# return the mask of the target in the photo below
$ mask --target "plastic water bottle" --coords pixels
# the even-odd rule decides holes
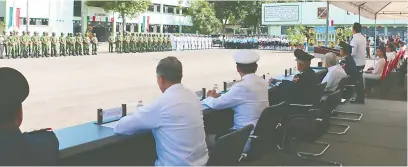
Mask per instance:
[[[137,108],[140,112],[141,107],[143,107],[143,102],[140,100],[137,105]]]
[[[217,94],[219,91],[217,83],[216,85],[215,83],[213,89]]]
[[[266,76],[265,80],[267,80],[271,79],[271,77],[270,73],[267,73]]]
[[[292,74],[295,75],[298,73],[298,72],[296,65],[293,69],[293,70]]]

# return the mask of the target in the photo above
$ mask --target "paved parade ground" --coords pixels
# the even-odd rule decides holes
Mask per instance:
[[[24,74],[30,83],[30,95],[23,104],[24,110],[24,118],[22,129],[27,130],[50,127],[54,129],[58,129],[96,120],[96,111],[98,107],[104,109],[118,107],[122,104],[128,104],[131,112],[138,100],[142,100],[145,105],[149,103],[161,94],[156,82],[155,68],[159,60],[167,56],[177,56],[183,64],[183,82],[186,87],[194,91],[201,90],[204,86],[208,89],[217,83],[222,90],[222,81],[240,80],[232,56],[237,50],[212,49],[212,50],[181,51],[148,53],[113,54],[102,52],[96,56],[66,57],[31,59],[18,59],[0,60],[0,66],[6,66],[15,68]],[[260,57],[258,75],[269,73],[273,76],[283,74],[285,68],[293,68],[295,64],[293,53],[286,52],[266,51],[254,50],[262,56]],[[315,66],[319,60],[315,59],[311,64]]]

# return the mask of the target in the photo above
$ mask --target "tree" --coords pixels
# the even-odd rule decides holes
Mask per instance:
[[[140,14],[146,11],[151,4],[152,6],[152,4],[151,0],[136,0],[116,1],[98,1],[88,0],[87,3],[88,6],[92,6],[99,7],[103,8],[105,11],[110,12],[115,12],[119,13],[121,18],[122,18],[123,28],[123,32],[125,32],[126,24],[126,18],[134,18],[138,16]]]
[[[244,16],[241,14],[244,14],[242,4],[240,1],[211,1],[210,3],[214,6],[215,14],[216,18],[222,23],[222,28],[224,31],[226,23],[233,21],[236,23],[240,21]]]
[[[193,31],[197,31],[201,34],[209,34],[218,32],[220,27],[221,27],[221,22],[217,19],[215,15],[215,11],[212,5],[205,0],[195,0],[190,2],[190,6],[188,9],[188,15],[190,15],[192,20],[193,26]]]
[[[301,25],[299,25],[292,28],[287,29],[286,31],[291,42],[291,45],[293,45],[297,46],[303,44],[307,39],[307,35],[306,37],[307,32],[305,27]]]

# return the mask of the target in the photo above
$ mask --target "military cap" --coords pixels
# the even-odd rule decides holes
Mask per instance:
[[[260,58],[259,54],[253,51],[249,50],[241,50],[243,51],[239,51],[234,54],[234,61],[238,64],[252,64],[257,62]]]
[[[296,60],[307,61],[312,61],[310,60],[314,58],[315,57],[307,53],[300,49],[296,49],[294,52],[294,54],[296,58]]]
[[[93,33],[93,36],[96,36],[96,33]]]
[[[12,68],[6,67],[1,67],[0,70],[0,106],[3,105],[13,105],[20,104],[28,97],[29,93],[29,85],[26,79],[23,74],[22,74],[18,71]]]
[[[340,49],[341,49],[348,54],[350,54],[352,50],[352,46],[342,41],[339,43]]]

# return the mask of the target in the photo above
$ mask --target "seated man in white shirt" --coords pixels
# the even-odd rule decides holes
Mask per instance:
[[[341,79],[347,76],[347,75],[343,68],[338,64],[337,57],[334,53],[330,52],[326,54],[324,58],[324,62],[327,69],[328,67],[328,72],[322,81],[322,83],[327,83],[325,90],[325,92],[335,92]]]
[[[208,97],[201,102],[207,105],[211,108],[216,109],[221,109],[232,108],[234,111],[234,125],[232,128],[232,130],[240,129],[247,125],[251,124],[255,126],[261,114],[265,108],[269,106],[268,97],[268,86],[267,82],[259,76],[255,74],[258,66],[256,62],[259,60],[259,56],[256,52],[249,50],[238,51],[234,56],[234,59],[237,64],[237,70],[240,75],[242,79],[233,85],[227,93],[221,95],[214,91],[209,91],[207,95]],[[210,143],[214,141],[214,136],[209,136],[207,139],[208,143],[207,144],[211,147]],[[244,150],[245,152],[249,150],[250,146],[250,140],[248,140]]]
[[[134,112],[133,114],[122,118],[114,129],[115,133],[130,135],[143,130],[152,130],[156,144],[156,149],[158,158],[155,163],[156,166],[203,166],[207,163],[208,157],[208,150],[206,145],[202,111],[202,106],[196,95],[191,91],[187,89],[181,84],[182,74],[182,64],[176,57],[168,57],[161,60],[156,69],[158,85],[163,94],[151,105]]]

